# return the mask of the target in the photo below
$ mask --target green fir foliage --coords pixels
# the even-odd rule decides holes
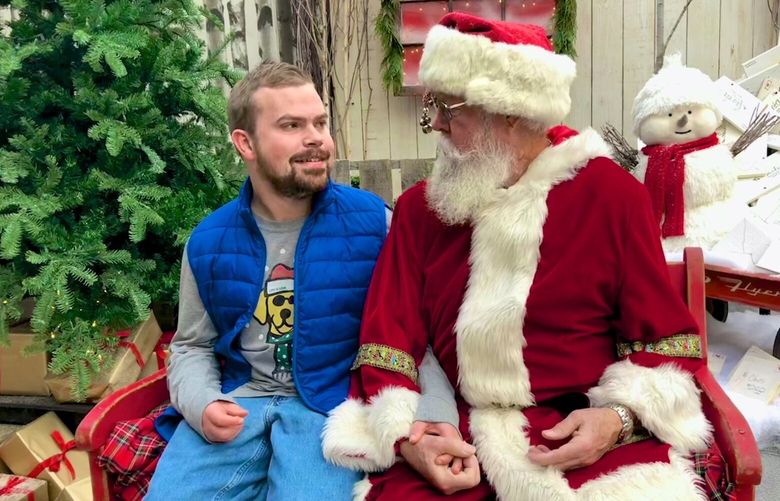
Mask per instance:
[[[176,303],[181,252],[192,229],[206,215],[235,195],[241,180],[237,159],[228,140],[225,97],[218,84],[225,80],[231,86],[242,76],[220,61],[218,55],[206,56],[205,43],[196,36],[206,18],[191,0],[0,0],[0,6],[15,5],[19,18],[0,26],[0,343],[6,342],[9,326],[20,319],[22,298],[31,297],[37,301],[30,322],[38,347],[52,353],[51,371],[71,377],[76,396],[82,397],[91,379],[110,356],[116,338],[105,334],[134,325],[146,318],[151,304]]]
[[[570,57],[575,58],[576,54],[575,44],[576,40],[576,0],[556,0],[556,8],[553,20],[553,45],[557,53],[569,55]]]
[[[384,52],[382,64],[382,77],[385,88],[397,95],[401,91],[403,79],[403,48],[398,35],[398,22],[400,15],[399,0],[381,0],[380,11],[375,20],[375,32],[382,44]]]

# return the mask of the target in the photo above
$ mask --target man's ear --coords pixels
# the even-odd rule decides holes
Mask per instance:
[[[256,156],[251,139],[247,131],[240,129],[235,129],[230,133],[231,140],[238,153],[245,161],[247,160],[251,161],[255,160]]]

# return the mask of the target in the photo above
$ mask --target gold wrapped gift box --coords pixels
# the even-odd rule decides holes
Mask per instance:
[[[48,499],[55,500],[65,487],[81,479],[88,479],[90,475],[88,456],[86,452],[75,450],[74,436],[54,412],[49,412],[26,426],[10,434],[0,446],[0,458],[15,475],[35,477],[48,483]]]
[[[85,478],[69,485],[59,494],[55,501],[92,501],[93,499],[91,482],[89,478]]]
[[[33,343],[34,336],[28,324],[12,327],[9,336],[10,346],[0,345],[0,395],[49,395],[49,390],[44,381],[47,372],[48,362],[48,355],[44,352],[38,352],[28,355],[24,354],[25,349]]]
[[[146,361],[152,353],[162,333],[152,312],[149,318],[130,332],[125,331],[115,352],[112,365],[99,374],[88,389],[86,399],[90,401],[97,401],[111,393],[136,381],[141,373]],[[58,402],[74,402],[71,382],[68,376],[62,376],[50,374],[44,379],[53,397]]]
[[[0,500],[7,501],[49,501],[48,489],[45,481],[32,478],[13,475],[0,474]]]

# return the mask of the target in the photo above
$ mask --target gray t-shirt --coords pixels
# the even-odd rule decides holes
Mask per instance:
[[[285,222],[268,221],[256,216],[257,222],[265,241],[267,257],[265,269],[265,282],[252,319],[243,330],[240,337],[240,348],[242,354],[252,367],[251,380],[231,393],[232,397],[281,395],[292,396],[297,394],[292,378],[291,368],[294,316],[294,264],[295,251],[299,235],[306,218]]]
[[[252,320],[242,331],[240,340],[242,353],[252,367],[251,380],[228,395],[221,393],[221,371],[213,350],[218,333],[200,298],[196,282],[188,261],[186,246],[183,254],[180,282],[178,329],[170,346],[170,358],[167,377],[172,404],[183,416],[190,426],[202,436],[202,415],[208,404],[220,400],[236,402],[233,397],[297,394],[289,367],[293,336],[294,302],[293,280],[295,247],[304,220],[280,223],[258,219],[258,225],[265,241],[268,254],[265,272],[266,280]],[[416,416],[417,421],[448,422],[457,428],[459,419],[454,399],[454,391],[433,354],[428,352],[419,368],[422,394]],[[391,214],[388,210],[388,229]]]

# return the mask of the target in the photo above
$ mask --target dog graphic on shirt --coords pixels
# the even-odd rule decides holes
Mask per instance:
[[[277,264],[272,269],[261,295],[254,313],[254,318],[262,325],[267,325],[268,331],[265,342],[275,345],[274,354],[275,366],[274,373],[291,373],[292,344],[294,320],[294,270],[282,264]]]

